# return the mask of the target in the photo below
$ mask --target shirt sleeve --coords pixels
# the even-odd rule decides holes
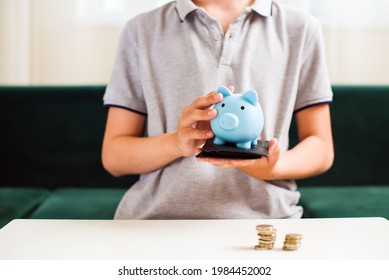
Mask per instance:
[[[309,38],[305,45],[302,61],[302,65],[299,80],[299,86],[294,111],[296,112],[308,107],[324,103],[332,103],[333,95],[331,85],[326,63],[323,36],[320,24],[317,20],[315,20],[311,35],[306,37]]]
[[[120,38],[111,78],[108,84],[103,100],[106,107],[112,106],[124,108],[142,114],[147,114],[147,109],[143,93],[141,76],[139,64],[138,48],[138,44],[136,26],[136,22],[134,18],[128,22],[122,32]]]

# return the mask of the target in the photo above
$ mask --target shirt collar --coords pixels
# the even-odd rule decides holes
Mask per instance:
[[[272,15],[272,7],[273,1],[271,0],[256,0],[252,6],[251,7],[255,12],[265,17],[273,16]]]
[[[193,11],[200,9],[190,0],[177,0],[176,3],[176,9],[179,17],[181,21],[184,21],[187,15]],[[265,17],[268,17],[272,15],[272,0],[256,0],[252,6],[251,7],[255,12]]]
[[[179,17],[181,21],[184,21],[187,15],[193,11],[199,9],[191,0],[177,0],[176,3],[176,9]]]

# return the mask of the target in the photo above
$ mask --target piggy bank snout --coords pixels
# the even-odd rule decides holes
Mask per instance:
[[[232,130],[238,127],[239,125],[239,120],[238,116],[232,113],[223,113],[219,118],[219,123],[220,127],[226,130]]]

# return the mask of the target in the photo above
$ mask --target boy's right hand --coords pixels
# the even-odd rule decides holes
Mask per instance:
[[[223,95],[214,91],[208,94],[208,95],[200,97],[195,100],[189,105],[185,107],[179,119],[177,132],[175,133],[176,139],[175,143],[179,154],[184,157],[190,157],[195,153],[197,148],[205,144],[206,140],[214,137],[210,124],[210,120],[216,117],[217,111],[212,107],[223,99]]]

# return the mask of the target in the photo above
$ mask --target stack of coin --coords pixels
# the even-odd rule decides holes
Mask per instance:
[[[284,247],[283,245],[283,250],[289,251],[293,251],[298,249],[300,247],[301,243],[302,235],[300,234],[288,234],[285,236]]]
[[[259,238],[259,244],[255,246],[256,251],[257,250],[269,250],[273,249],[275,240],[276,238],[276,229],[271,225],[265,224],[261,224],[256,226],[257,234]]]

